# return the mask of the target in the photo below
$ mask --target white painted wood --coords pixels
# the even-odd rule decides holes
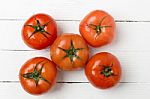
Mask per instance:
[[[5,84],[7,83],[4,83],[0,84],[0,96],[6,99],[42,99],[78,99],[76,98],[83,99],[98,99],[96,98],[105,99],[140,99],[144,98],[147,99],[150,95],[149,93],[150,85],[149,83],[136,83],[138,84],[130,83],[124,83],[120,84],[117,86],[111,89],[107,90],[99,90],[93,87],[89,84],[88,83],[70,84],[56,84],[55,88],[47,93],[41,96],[34,96],[30,95],[24,91],[19,83],[13,83]]]
[[[142,22],[134,23],[131,22],[127,23],[118,22],[116,23],[117,25],[116,38],[113,42],[113,43],[107,46],[101,48],[99,49],[104,49],[104,50],[108,49],[115,50],[132,50],[145,51],[146,50],[150,51],[150,47],[146,45],[149,45],[150,39],[149,40],[150,36],[149,29],[150,24],[149,22],[147,23]],[[21,32],[22,26],[24,22],[25,21],[0,21],[0,28],[1,26],[0,32],[1,36],[0,37],[0,50],[6,49],[15,50],[33,50],[26,46],[22,40],[21,36]],[[79,22],[77,21],[57,21],[58,25],[58,32],[59,34],[63,32],[71,33],[75,33],[79,34],[79,27],[78,29]]]
[[[41,12],[43,13],[47,13],[51,15],[56,19],[69,20],[79,20],[85,16],[88,12],[97,9],[102,9],[109,12],[110,13],[118,20],[150,20],[150,13],[146,10],[150,9],[150,5],[149,7],[150,1],[148,0],[89,0],[64,0],[35,0],[37,1],[31,0],[3,0],[0,4],[0,10],[1,14],[0,15],[0,19],[18,19],[27,18],[33,14]]]
[[[149,47],[150,37],[149,29],[150,23],[150,13],[147,12],[147,9],[150,9],[150,0],[86,0],[1,0],[0,7],[0,63],[1,61],[0,70],[0,97],[6,99],[35,99],[33,98],[42,99],[77,99],[75,98],[84,99],[95,99],[99,98],[104,99],[134,99],[149,98],[150,96],[149,92],[150,88],[150,80],[148,76],[150,73],[149,71],[150,69],[149,63],[150,64],[149,58],[150,54],[150,45]],[[21,29],[26,19],[32,15],[38,13],[46,13],[52,16],[56,19],[58,24],[59,34],[63,32],[71,32],[79,34],[78,28],[79,22],[86,14],[95,9],[102,9],[110,13],[117,21],[117,35],[113,43],[103,47],[97,49],[93,48],[91,50],[91,55],[103,51],[108,51],[112,53],[117,56],[120,61],[122,65],[123,75],[119,85],[111,89],[107,90],[99,90],[92,87],[88,82],[84,74],[84,70],[68,72],[59,71],[57,82],[75,82],[73,83],[57,83],[53,89],[53,90],[41,96],[36,97],[28,94],[22,89],[19,83],[13,81],[18,81],[18,76],[19,70],[22,64],[27,60],[33,57],[39,56],[43,56],[49,58],[49,48],[39,51],[34,50],[32,51],[24,51],[27,50],[32,50],[24,44],[21,38]],[[125,22],[126,20],[133,21],[139,21],[137,22]],[[76,82],[85,82],[83,83],[74,83]],[[124,22],[118,22],[123,20]]]
[[[148,64],[150,64],[149,58],[150,54],[150,51],[143,52],[141,51],[120,51],[102,50],[104,51],[108,51],[112,53],[117,56],[120,61],[122,65],[123,74],[121,82],[132,82],[130,83],[137,82],[145,82],[150,83],[150,78],[145,76],[150,75],[149,68],[150,70],[150,68]],[[40,56],[46,57],[49,58],[49,50],[45,50],[41,51],[0,51],[1,66],[3,66],[3,69],[0,69],[0,81],[18,81],[18,76],[19,70],[24,62],[33,57]],[[82,71],[66,72],[59,72],[58,77],[58,81],[61,82],[87,82],[87,80],[85,76],[84,71],[80,70]],[[92,53],[93,54],[100,52],[100,51],[95,49]],[[4,75],[6,72],[6,70],[8,74],[4,76]]]

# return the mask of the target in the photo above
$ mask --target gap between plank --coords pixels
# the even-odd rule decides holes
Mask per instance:
[[[23,51],[21,52],[32,51],[34,52],[38,51],[42,51],[42,50],[38,50],[30,49],[32,50],[28,49],[30,50],[17,49],[0,49],[0,51],[5,51],[3,52],[7,51],[6,52],[8,51],[9,52],[13,51],[11,52],[18,52]],[[110,51],[114,51],[121,52],[119,51],[123,52],[121,51],[132,52],[150,52],[150,50],[108,50]],[[43,50],[48,51],[50,50],[48,49],[43,49]],[[92,52],[92,49],[91,50]]]
[[[76,81],[70,82],[72,81],[64,82],[58,81],[57,83],[63,84],[64,83],[72,84],[77,83],[75,84],[84,83],[90,83],[88,82],[82,82]],[[19,83],[19,81],[0,81],[0,83]],[[150,82],[118,82],[121,83],[137,83],[135,84],[140,83],[138,84],[145,83],[150,83]]]
[[[39,51],[37,50],[33,50],[35,49],[31,50],[33,49],[29,50],[17,49],[19,50],[13,49],[0,49],[0,51],[17,51],[15,52],[20,51]]]
[[[115,22],[126,22],[124,23],[135,22],[133,23],[138,22],[150,22],[150,20],[115,20]],[[0,19],[0,21],[24,21],[28,19],[26,19]],[[77,21],[78,22],[82,20],[73,20],[75,19],[71,20],[67,19],[69,20],[65,19],[55,19],[55,21]]]

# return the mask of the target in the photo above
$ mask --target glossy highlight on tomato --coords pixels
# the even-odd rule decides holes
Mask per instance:
[[[37,50],[43,49],[49,46],[53,43],[57,36],[57,27],[56,23],[52,17],[46,14],[35,14],[26,21],[22,29],[22,38],[25,43],[30,47],[34,49],[39,49]]]
[[[33,58],[24,63],[20,70],[19,75],[19,79],[22,86],[25,91],[31,94],[35,95],[39,95],[48,91],[54,84],[56,80],[57,72],[56,66],[53,62],[46,58],[42,57],[36,57],[34,58]]]
[[[80,22],[79,29],[80,33],[89,45],[93,47],[100,47],[107,44],[111,43],[114,37],[115,33],[115,22],[112,16],[106,12],[101,10],[94,10],[84,17],[84,19]]]
[[[87,77],[91,84],[97,88],[104,89],[106,89],[111,87],[117,84],[119,81],[121,77],[121,68],[119,60],[113,55],[107,52],[103,52],[99,53],[91,57],[91,58],[87,64],[85,68],[85,73]]]
[[[79,35],[77,34],[67,33],[65,34],[66,33],[62,34],[55,40],[50,49],[51,58],[54,62],[55,63],[56,63],[61,70],[76,70],[82,68],[86,63],[88,59],[89,55],[89,49],[86,43],[83,38]]]

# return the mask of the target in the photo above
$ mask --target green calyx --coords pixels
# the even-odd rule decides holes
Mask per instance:
[[[52,84],[50,82],[43,77],[42,78],[41,72],[42,74],[42,70],[43,68],[45,63],[44,62],[39,70],[37,70],[37,66],[42,62],[39,62],[39,64],[38,62],[34,68],[34,71],[29,73],[23,74],[22,75],[23,77],[29,79],[33,79],[35,81],[36,85],[37,88],[39,80],[42,80],[48,83],[48,84]]]
[[[101,72],[101,74],[102,74],[106,77],[113,76],[114,74],[113,69],[112,71],[112,66],[103,66],[103,68]]]
[[[66,53],[66,54],[63,58],[69,57],[71,62],[73,62],[73,58],[82,59],[77,55],[76,54],[78,51],[84,49],[82,48],[75,48],[71,39],[71,44],[69,49],[64,49],[60,47],[57,47],[60,49]]]
[[[48,39],[47,35],[52,35],[46,31],[45,28],[49,23],[50,21],[46,23],[43,25],[40,24],[42,23],[38,22],[40,21],[35,18],[36,24],[35,26],[31,25],[25,25],[28,26],[34,29],[33,33],[29,36],[29,40],[34,34],[38,33],[42,33],[41,34]]]
[[[88,26],[96,31],[97,35],[101,34],[102,33],[102,29],[105,28],[112,27],[110,26],[103,26],[102,23],[107,16],[106,16],[104,17],[100,20],[100,21],[98,25],[90,24]]]

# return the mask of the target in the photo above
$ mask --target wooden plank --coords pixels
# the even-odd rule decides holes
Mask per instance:
[[[149,58],[150,54],[150,51],[144,51],[146,52],[140,51],[119,51],[105,50],[110,52],[117,56],[120,61],[122,65],[123,75],[121,81],[122,82],[132,82],[130,83],[137,82],[150,82],[150,79],[145,75],[150,75],[149,69],[150,69],[149,65],[147,64],[150,64]],[[18,81],[18,76],[19,70],[24,62],[33,57],[40,56],[46,57],[49,58],[49,50],[43,50],[39,51],[0,51],[0,57],[2,69],[1,67],[0,71],[0,81]],[[79,70],[81,71],[73,71],[67,72],[59,71],[58,76],[58,82],[87,82],[87,80],[86,78],[83,70]],[[92,54],[99,53],[97,52],[105,51],[103,50],[95,50]]]
[[[104,99],[125,99],[127,98],[132,99],[137,99],[146,98],[150,97],[149,91],[150,89],[150,79],[146,76],[150,75],[149,69],[150,69],[149,65],[150,63],[149,59],[150,53],[150,46],[148,46],[150,41],[150,35],[149,31],[150,21],[150,13],[147,13],[147,9],[150,9],[150,1],[148,0],[99,0],[89,0],[91,1],[83,0],[48,0],[39,0],[35,1],[31,0],[3,0],[0,4],[0,35],[0,60],[1,64],[0,75],[0,97],[7,99],[29,99],[74,99],[78,98],[85,99],[95,99],[99,98]],[[56,85],[51,91],[43,95],[38,97],[32,96],[28,94],[23,90],[18,82],[18,76],[19,70],[22,64],[27,60],[33,57],[39,56],[50,57],[49,52],[49,48],[39,51],[31,49],[24,44],[21,38],[21,29],[25,20],[34,14],[39,13],[46,13],[53,16],[57,20],[59,32],[59,34],[63,32],[71,32],[79,34],[78,28],[79,22],[85,15],[95,9],[102,9],[108,12],[113,15],[117,23],[117,35],[113,43],[103,47],[99,48],[92,48],[90,56],[96,53],[103,51],[108,51],[112,53],[117,56],[120,61],[122,65],[123,75],[121,80],[117,87],[107,90],[100,90],[93,88],[86,78],[83,70],[77,71],[73,71],[69,72],[59,71]]]
[[[50,1],[44,0],[40,1],[42,0],[35,1],[27,0],[3,0],[4,1],[0,3],[1,10],[0,8],[1,15],[0,13],[0,19],[25,19],[32,15],[33,14],[41,12],[50,14],[51,15],[56,19],[65,20],[79,20],[81,19],[90,11],[97,9],[102,9],[109,12],[111,14],[118,20],[150,20],[150,13],[147,13],[147,9],[150,9],[150,5],[149,7],[150,1],[148,0],[105,0],[99,0],[101,1],[95,0],[89,0],[91,1],[83,0],[61,0],[61,2],[57,0]],[[9,7],[10,9],[7,8]]]
[[[150,47],[146,45],[149,45],[150,39],[149,40],[150,36],[149,29],[150,23],[138,22],[140,23],[127,23],[117,22],[117,32],[116,37],[112,44],[108,45],[109,46],[102,47],[99,49],[109,50],[107,49],[116,50],[139,50],[141,51],[150,50]],[[0,50],[8,50],[6,49],[13,50],[33,50],[31,49],[25,45],[23,41],[22,42],[21,33],[22,26],[24,22],[25,21],[0,21],[0,28],[1,26],[0,33],[1,33],[0,40]],[[58,32],[59,34],[63,32],[71,33],[75,33],[79,34],[78,28],[79,22],[77,21],[57,21],[58,25]]]
[[[138,99],[150,97],[149,91],[150,89],[150,83],[124,83],[120,84],[117,86],[111,89],[107,90],[99,90],[93,87],[88,83],[85,84],[85,83],[72,84],[64,83],[63,84],[57,83],[55,87],[52,90],[45,94],[41,96],[34,96],[30,95],[24,91],[19,83],[0,83],[0,95],[1,97],[5,97],[5,99],[11,99],[12,97],[16,99],[50,99],[77,99],[75,98],[84,99],[98,99],[96,98],[105,99],[128,99],[126,98],[133,99]]]
[[[24,21],[0,21],[0,25],[2,29],[0,29],[0,33],[2,33],[2,36],[0,36],[0,45],[1,45],[0,49],[3,50],[3,49],[6,50],[4,49],[15,50],[32,50],[32,49],[25,45],[21,37],[21,30],[24,23]],[[68,21],[70,22],[66,21],[65,22],[63,21],[59,21],[57,22],[58,24],[58,32],[59,34],[63,32],[73,32],[78,33],[78,23],[80,22]],[[4,42],[5,40],[5,44]]]

